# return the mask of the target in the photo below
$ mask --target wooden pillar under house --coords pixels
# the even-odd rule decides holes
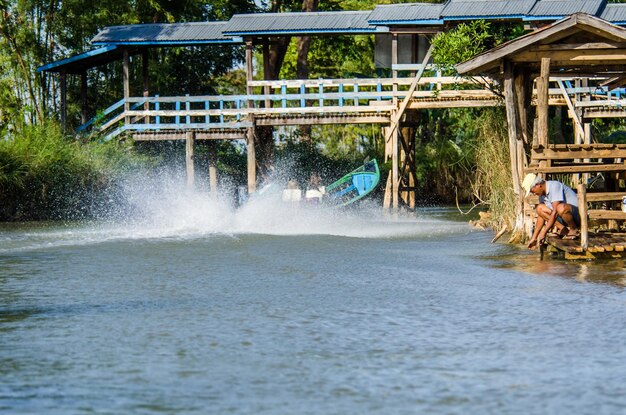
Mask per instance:
[[[541,58],[540,76],[537,79],[537,133],[538,145],[544,148],[547,148],[549,141],[549,87],[550,65],[550,58]]]
[[[61,126],[63,130],[66,130],[67,124],[67,75],[65,70],[60,71],[60,96],[61,94],[60,103],[60,110]]]
[[[256,191],[256,173],[255,132],[254,119],[250,114],[249,119],[252,126],[247,129],[246,139],[247,157],[247,170],[248,192],[250,195]],[[251,95],[253,92],[249,82],[253,80],[253,44],[252,39],[248,38],[245,42],[246,46],[245,54],[247,87],[247,94]],[[253,101],[249,101],[248,105],[251,109],[254,105]]]
[[[263,75],[264,73],[263,80],[270,80],[271,76],[270,71],[270,61],[269,40],[265,37],[263,44]],[[270,86],[265,86],[263,93],[269,96],[270,92]],[[269,98],[265,100],[265,108],[269,108],[272,106]]]
[[[194,154],[195,132],[191,131],[186,131],[186,168],[187,186],[193,189],[195,182],[195,177]]]
[[[81,87],[80,91],[81,103],[81,124],[85,124],[88,120],[87,119],[87,112],[88,114],[87,107],[87,72],[83,71],[81,74]]]
[[[416,109],[404,112],[406,116],[405,125],[397,126],[400,130],[400,162],[401,166],[400,171],[399,185],[401,190],[401,197],[403,202],[411,209],[415,209],[417,189],[416,186],[417,181],[416,166],[416,134],[415,124],[418,113]]]
[[[514,67],[513,63],[508,60],[504,60],[504,85],[505,105],[507,120],[507,124],[510,158],[511,176],[514,192],[517,198],[516,209],[516,218],[515,231],[523,231],[524,223],[524,202],[525,194],[521,186],[523,174],[523,163],[522,158],[525,157],[522,144],[521,149],[521,155],[518,141],[522,142],[518,121],[519,120],[517,99],[515,94]]]
[[[208,163],[209,177],[210,191],[212,194],[216,194],[218,190],[217,165],[217,142],[214,140],[209,140],[207,144],[208,156]]]
[[[390,128],[394,129],[394,130],[391,136],[391,157],[392,161],[391,180],[391,193],[392,191],[391,203],[392,209],[394,213],[398,211],[399,205],[399,172],[398,143],[400,131],[397,125],[391,125]],[[391,57],[393,84],[392,89],[393,94],[392,103],[397,108],[398,104],[398,99],[396,95],[398,90],[397,81],[398,72],[394,67],[398,62],[398,36],[396,33],[392,33],[392,44]],[[397,119],[398,109],[391,112],[391,120],[397,120],[396,123],[401,122]]]
[[[247,133],[246,141],[247,151],[247,170],[248,192],[250,195],[256,191],[256,167],[255,144],[255,128],[248,128]]]
[[[148,51],[142,51],[142,75],[143,97],[147,99],[150,95],[149,64]],[[144,104],[144,110],[149,112],[150,107],[147,101]],[[145,120],[148,122],[149,124],[149,120]]]
[[[130,63],[130,58],[128,49],[124,49],[123,54],[123,86],[124,108],[125,112],[130,110],[130,104],[128,100],[130,97],[130,71],[129,67]],[[128,125],[130,124],[130,117],[126,116],[125,119],[125,124]]]

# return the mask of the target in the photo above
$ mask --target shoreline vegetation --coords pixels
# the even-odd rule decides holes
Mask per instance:
[[[0,128],[0,221],[90,219],[108,215],[125,208],[123,182],[130,174],[146,174],[164,167],[183,172],[184,150],[178,143],[134,143],[130,140],[107,142],[96,136],[82,138],[63,132],[58,124],[60,83],[58,77],[36,73],[37,66],[81,53],[90,48],[89,41],[101,27],[141,22],[171,22],[227,20],[236,13],[373,9],[380,1],[345,2],[277,1],[266,4],[249,1],[211,1],[192,0],[184,5],[124,2],[95,4],[87,10],[79,3],[50,3],[50,9],[38,3],[13,1],[8,1],[0,19]],[[513,201],[505,119],[502,108],[421,110],[412,124],[415,136],[418,196],[418,205],[476,204],[491,209],[491,219],[483,225],[499,230],[512,223]],[[259,181],[263,182],[266,172],[278,172],[284,165],[303,176],[297,179],[306,180],[313,171],[319,172],[324,180],[335,178],[339,173],[351,170],[367,157],[379,159],[382,177],[387,177],[391,162],[384,162],[384,139],[380,128],[369,125],[347,125],[279,129],[270,134],[262,134],[257,150]],[[192,48],[174,47],[151,50],[149,75],[151,92],[163,96],[245,93],[246,79],[241,67],[244,57],[243,50],[218,47],[200,53]],[[328,78],[380,75],[374,65],[375,47],[375,36],[334,36],[330,37],[312,37],[305,46],[299,39],[289,39],[270,66],[274,68],[271,79]],[[523,33],[523,26],[477,21],[461,25],[434,38],[433,61],[449,74],[451,66]],[[123,78],[121,62],[114,62],[86,72],[86,80],[76,76],[67,77],[67,132],[80,124],[82,109],[94,115],[118,100]],[[218,143],[218,173],[234,187],[246,184],[245,151],[235,142]],[[87,108],[80,107],[82,81],[89,85],[86,98]],[[197,172],[206,171],[202,158],[203,146],[198,145]],[[261,51],[255,51],[256,62],[262,63]],[[374,197],[384,198],[381,185]]]

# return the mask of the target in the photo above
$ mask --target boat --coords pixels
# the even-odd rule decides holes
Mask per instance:
[[[377,161],[375,159],[367,161],[363,165],[347,174],[338,180],[325,187],[325,191],[324,204],[340,207],[347,206],[354,203],[363,198],[373,191],[380,181],[380,173]]]

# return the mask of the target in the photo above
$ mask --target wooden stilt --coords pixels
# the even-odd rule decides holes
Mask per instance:
[[[148,52],[144,51],[142,54],[142,69],[143,91],[143,97],[147,99],[150,95],[149,68],[149,63]],[[149,111],[150,107],[148,102],[144,102],[144,110]],[[147,122],[149,123],[150,121],[148,118]]]
[[[193,187],[195,183],[194,153],[195,132],[191,131],[186,131],[186,163],[187,183],[188,187]]]
[[[588,230],[587,209],[586,186],[583,182],[577,186],[577,193],[579,206],[580,224],[580,231],[581,245],[582,249],[587,249],[588,245]]]
[[[399,128],[395,128],[394,132],[392,134],[392,173],[392,209],[394,213],[397,213],[399,206],[399,174],[398,151]],[[395,116],[396,110],[391,113]]]
[[[255,143],[255,134],[254,127],[250,127],[247,131],[247,171],[248,189],[248,193],[251,194],[256,191],[256,166]]]
[[[87,121],[87,72],[83,71],[81,74],[81,88],[80,92],[81,100],[81,124],[85,124]]]
[[[129,68],[130,62],[130,58],[128,49],[124,49],[123,54],[123,86],[124,108],[125,112],[130,110],[130,103],[128,100],[130,97],[130,72]],[[130,124],[130,117],[125,117],[125,124],[128,125]]]
[[[541,58],[541,70],[540,75],[537,79],[537,107],[538,129],[538,144],[546,148],[548,144],[549,140],[548,136],[549,132],[548,124],[549,118],[549,93],[550,58]]]
[[[384,196],[383,205],[383,209],[386,213],[387,212],[391,206],[392,192],[392,172],[389,172],[388,176],[387,177]]]
[[[208,143],[208,163],[209,175],[210,191],[212,194],[216,194],[218,190],[217,165],[217,142],[211,139]]]
[[[516,221],[514,233],[519,232],[523,235],[524,227],[524,193],[521,184],[523,172],[523,163],[522,161],[525,156],[523,152],[523,144],[518,126],[519,117],[517,112],[518,108],[515,95],[513,63],[509,61],[504,61],[504,86],[508,133],[509,139],[510,162],[514,192],[517,196],[516,211]]]
[[[64,131],[67,127],[67,75],[65,70],[62,70],[60,74],[60,91],[61,99],[60,108],[61,126]]]

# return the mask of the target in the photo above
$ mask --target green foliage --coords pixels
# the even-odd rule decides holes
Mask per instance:
[[[514,39],[524,34],[524,29],[522,24],[501,23],[492,23],[481,20],[477,20],[467,23],[461,23],[453,30],[439,33],[433,39],[432,43],[434,47],[433,52],[433,62],[440,67],[447,68],[470,59],[481,53],[482,53],[507,41]]]
[[[442,32],[435,36],[432,42],[434,47],[433,52],[433,61],[437,64],[446,67],[465,61],[487,50],[489,41],[493,36],[489,31],[490,24],[482,20],[477,20],[466,23],[460,23],[454,30],[446,32]]]
[[[99,214],[106,208],[109,200],[115,197],[115,186],[120,179],[130,171],[135,171],[146,165],[146,160],[135,155],[130,145],[116,142],[104,143],[93,142],[85,144],[66,137],[57,125],[49,123],[37,126],[26,126],[19,134],[13,135],[0,142],[0,197],[1,203],[0,220],[65,219],[78,219]]]

